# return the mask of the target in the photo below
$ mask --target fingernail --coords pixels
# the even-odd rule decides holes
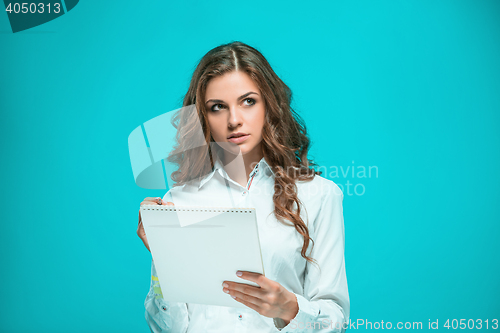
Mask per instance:
[[[242,272],[241,271],[237,271],[236,274],[238,276],[242,276]]]
[[[228,288],[228,284],[227,283],[223,283],[223,287],[226,288]]]
[[[236,299],[236,297],[232,295],[230,296],[234,299]]]

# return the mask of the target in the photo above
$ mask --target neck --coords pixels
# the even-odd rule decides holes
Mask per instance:
[[[251,151],[243,155],[235,155],[225,151],[221,160],[222,160],[226,171],[229,176],[238,183],[245,187],[248,181],[250,173],[254,168],[257,163],[264,157],[260,145],[259,145]],[[242,172],[243,169],[246,172]]]

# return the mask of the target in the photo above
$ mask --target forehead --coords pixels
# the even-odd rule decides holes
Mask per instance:
[[[253,91],[259,93],[258,87],[248,74],[238,71],[232,71],[234,72],[227,73],[221,76],[216,77],[210,80],[207,86],[206,93],[206,99],[215,98],[224,99],[224,97],[228,99],[233,99],[238,97],[250,91]]]

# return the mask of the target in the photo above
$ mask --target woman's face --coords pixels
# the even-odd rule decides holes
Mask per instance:
[[[231,153],[244,155],[252,152],[259,156],[261,147],[262,133],[265,120],[265,104],[263,99],[257,86],[247,74],[239,71],[234,71],[214,78],[210,80],[207,86],[205,99],[209,125],[214,141],[218,143],[223,149]],[[231,139],[230,136],[236,133],[245,134],[245,136]]]

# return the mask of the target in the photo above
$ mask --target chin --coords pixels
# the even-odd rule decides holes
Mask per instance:
[[[225,151],[234,155],[238,155],[240,154],[244,155],[252,151],[255,147],[250,147],[247,142],[238,145],[231,142],[223,142],[218,145]]]
[[[248,153],[252,152],[257,147],[255,146],[251,147],[246,145],[241,145],[243,146],[240,146],[241,153],[242,155],[246,155]]]

